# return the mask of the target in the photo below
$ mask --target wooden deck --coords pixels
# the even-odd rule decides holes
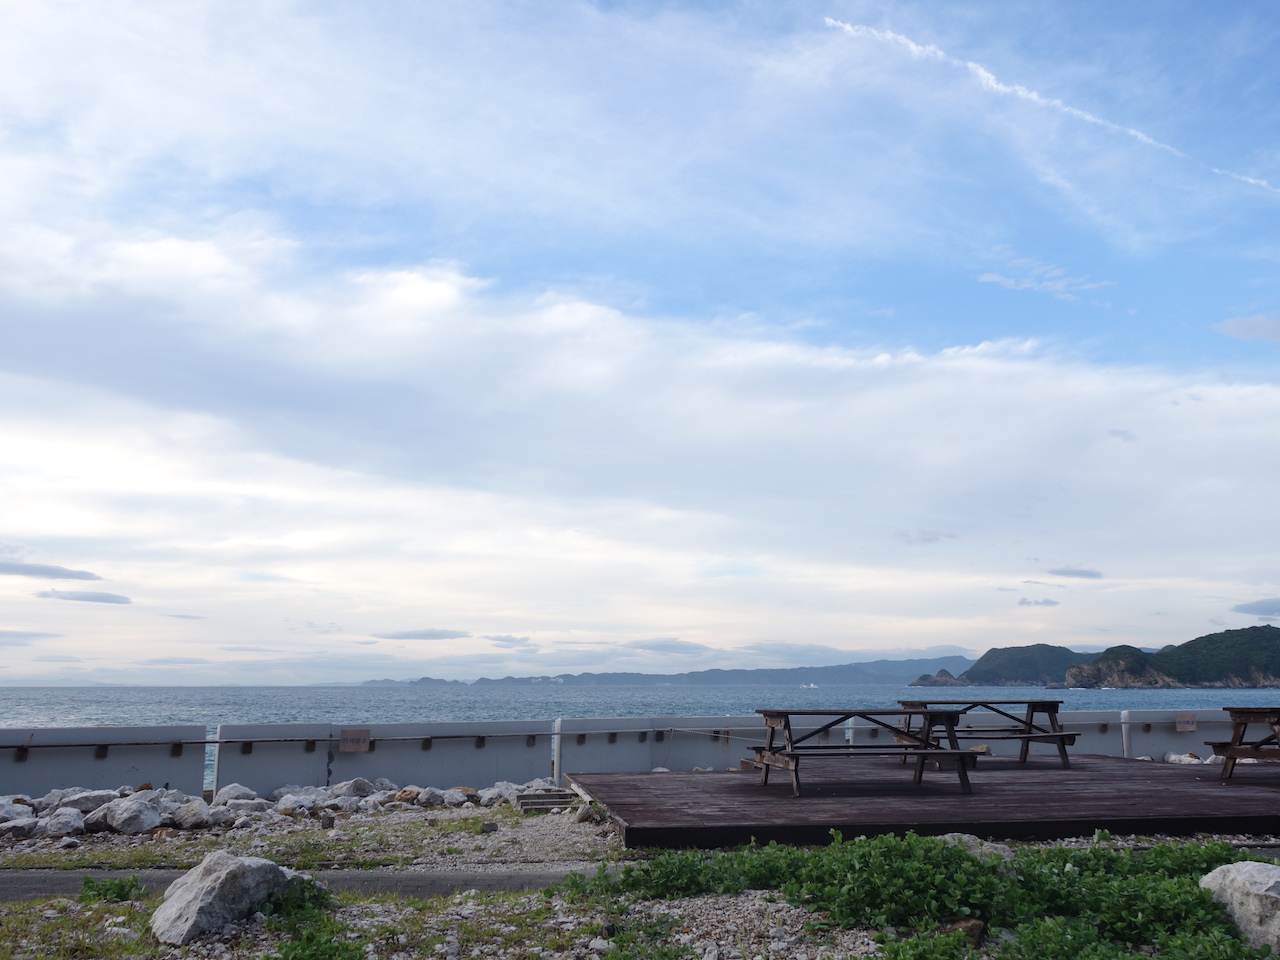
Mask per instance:
[[[1024,766],[1012,758],[982,757],[971,774],[973,793],[964,795],[953,778],[933,774],[918,786],[911,783],[911,768],[893,759],[862,758],[852,769],[847,762],[812,760],[806,766],[803,797],[792,797],[789,783],[775,782],[761,788],[756,772],[585,773],[566,776],[573,785],[607,808],[629,847],[712,847],[736,845],[750,841],[808,844],[827,843],[834,828],[847,837],[911,831],[922,834],[965,832],[992,839],[1052,839],[1089,835],[1099,828],[1126,834],[1186,836],[1202,833],[1280,834],[1280,765],[1239,765],[1231,781],[1221,782],[1219,765],[1178,765],[1072,753],[1070,770],[1062,770],[1057,756],[1034,757]],[[853,769],[861,777],[857,783],[838,782]]]

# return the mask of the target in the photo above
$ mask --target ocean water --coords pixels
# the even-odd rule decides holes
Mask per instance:
[[[733,686],[572,687],[550,684],[533,686],[387,687],[366,686],[348,687],[0,687],[0,728],[191,724],[204,724],[211,736],[219,723],[270,723],[325,722],[350,725],[396,722],[527,720],[563,718],[703,716],[743,716],[762,708],[896,707],[896,700],[931,696],[944,699],[1013,699],[1032,697],[1063,700],[1062,710],[1204,710],[1232,706],[1269,706],[1280,702],[1280,690],[1261,689],[1103,690],[1045,690],[1035,687],[917,688],[893,685],[820,686],[816,689],[773,685]]]

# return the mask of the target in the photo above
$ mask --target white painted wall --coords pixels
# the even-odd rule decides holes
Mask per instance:
[[[198,796],[203,788],[206,730],[202,724],[152,727],[95,727],[0,729],[0,795],[21,793],[38,798],[53,789],[77,786],[99,789],[113,789],[125,785],[136,787],[144,782]],[[181,746],[181,756],[171,755],[181,741],[199,741]],[[26,758],[20,760],[21,746],[26,748]]]

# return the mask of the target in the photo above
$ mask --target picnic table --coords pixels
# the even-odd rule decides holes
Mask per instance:
[[[1215,755],[1225,757],[1220,779],[1226,780],[1231,777],[1238,759],[1280,760],[1280,707],[1224,707],[1234,725],[1231,740],[1224,742],[1206,742],[1214,751]],[[1247,740],[1248,727],[1252,724],[1264,724],[1268,732],[1258,739]]]
[[[956,740],[1007,740],[1020,742],[1019,762],[1024,763],[1028,760],[1030,743],[1056,743],[1063,769],[1070,769],[1070,764],[1066,747],[1074,744],[1077,733],[1064,730],[1058,716],[1058,709],[1064,701],[1030,699],[1026,700],[904,700],[898,702],[905,709],[916,711],[937,708],[955,709],[964,715],[980,710],[994,715],[989,725],[957,727]],[[1040,724],[1035,721],[1040,714],[1045,718]]]
[[[955,766],[963,793],[972,792],[966,769],[975,765],[977,754],[960,748],[956,736],[956,724],[961,712],[947,709],[850,709],[818,710],[814,709],[774,710],[758,709],[767,729],[765,745],[754,747],[755,761],[761,772],[760,785],[767,785],[771,768],[789,771],[794,796],[801,796],[800,771],[801,760],[806,757],[855,759],[867,756],[896,756],[915,761],[914,783],[920,784],[926,763],[947,763]],[[856,717],[892,732],[899,742],[888,744],[818,743],[822,735]],[[793,718],[813,718],[821,725],[799,735],[793,725]],[[776,736],[780,731],[783,740],[779,745]],[[911,721],[918,716],[918,724]]]

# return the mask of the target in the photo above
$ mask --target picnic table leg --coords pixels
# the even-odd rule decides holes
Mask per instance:
[[[1029,734],[1033,731],[1034,721],[1034,705],[1028,702],[1023,725],[1023,733]],[[1028,761],[1030,742],[1028,739],[1023,739],[1021,743],[1019,758],[1019,762],[1024,764]]]
[[[1233,724],[1233,731],[1232,738],[1230,742],[1231,747],[1239,746],[1243,741],[1248,722],[1243,723],[1238,721]],[[1220,777],[1223,781],[1228,780],[1232,774],[1236,763],[1236,759],[1229,751],[1224,761],[1223,768]]]
[[[962,793],[967,794],[971,794],[972,790],[968,776],[966,762],[966,757],[961,756],[955,758],[958,770],[958,774],[961,785]]]
[[[764,746],[764,753],[761,754],[761,773],[760,782],[761,786],[766,786],[768,783],[770,768],[770,764],[764,761],[764,756],[773,751],[774,727],[767,726],[766,740]]]
[[[790,770],[791,774],[793,792],[793,796],[797,797],[801,796],[801,790],[799,774],[799,769],[800,758],[797,756],[792,758],[793,762]]]
[[[1056,706],[1050,705],[1046,711],[1048,718],[1050,730],[1055,733],[1062,733],[1062,727],[1058,718]],[[1070,769],[1070,763],[1064,738],[1057,741],[1057,746],[1063,769]]]

